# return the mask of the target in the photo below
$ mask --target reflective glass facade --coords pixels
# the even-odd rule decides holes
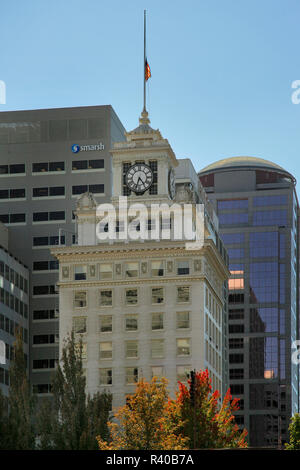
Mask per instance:
[[[220,221],[220,235],[227,249],[230,261],[231,278],[228,283],[229,365],[230,386],[233,396],[240,397],[242,406],[236,414],[239,425],[248,429],[250,446],[262,446],[281,447],[287,441],[290,416],[299,410],[298,396],[299,382],[299,367],[291,362],[292,343],[298,336],[299,322],[298,235],[298,203],[293,179],[255,169],[255,165],[241,169],[224,170],[220,169],[198,175],[202,183],[206,187],[209,199],[214,203]]]

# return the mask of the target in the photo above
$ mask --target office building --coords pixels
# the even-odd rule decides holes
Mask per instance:
[[[169,381],[169,390],[174,396],[178,379],[185,382],[190,371],[208,368],[214,389],[222,390],[223,382],[222,356],[224,339],[223,322],[224,293],[223,286],[229,275],[226,252],[217,234],[218,223],[216,215],[208,201],[190,161],[177,159],[168,141],[163,138],[159,130],[153,130],[150,126],[147,112],[143,111],[138,128],[125,134],[126,141],[115,143],[111,149],[113,177],[112,207],[116,209],[115,232],[116,238],[98,239],[96,232],[105,238],[111,229],[90,191],[79,197],[76,212],[78,231],[78,244],[74,246],[60,246],[51,248],[52,253],[59,261],[60,353],[67,336],[73,329],[77,340],[83,339],[83,360],[87,381],[87,389],[90,394],[100,391],[111,391],[113,395],[113,406],[123,405],[128,394],[132,393],[139,378],[143,377],[150,381],[153,376],[165,376]],[[146,219],[135,220],[129,210],[133,204],[143,205],[149,211],[153,204],[164,204],[168,209],[177,203],[177,211],[182,210],[184,203],[194,206],[197,202],[205,205],[203,228],[205,235],[203,246],[187,249],[185,238],[178,239],[174,236],[176,221],[175,212],[147,212]],[[128,237],[127,226],[129,222],[134,234],[138,236],[144,222],[146,227],[143,237]],[[126,195],[129,218],[124,217],[124,207],[118,203]],[[169,236],[163,236],[168,230]]]
[[[0,341],[3,348],[3,353],[0,364],[0,389],[3,394],[7,396],[9,388],[9,372],[10,362],[13,358],[13,346],[15,342],[17,332],[22,335],[23,341],[23,346],[26,362],[28,368],[29,338],[28,332],[29,324],[29,314],[28,301],[29,297],[28,293],[29,287],[29,271],[27,267],[16,258],[13,254],[8,251],[9,233],[9,229],[0,222],[0,308]]]
[[[112,143],[124,139],[124,128],[111,106],[85,107],[4,112],[0,112],[0,219],[10,230],[8,250],[29,267],[31,275],[29,324],[30,332],[30,361],[31,381],[35,391],[44,395],[50,392],[51,373],[58,358],[58,297],[56,286],[58,275],[58,263],[50,254],[50,248],[59,242],[69,244],[76,243],[76,230],[73,212],[78,195],[90,190],[99,201],[111,200],[111,158],[109,153]]]
[[[251,157],[233,157],[216,162],[200,171],[199,177],[218,215],[220,226],[220,235],[227,249],[230,261],[231,276],[228,287],[229,295],[228,315],[229,321],[229,372],[230,384],[233,395],[241,399],[241,409],[237,414],[238,423],[248,429],[250,446],[281,446],[287,441],[289,420],[292,415],[299,410],[299,367],[291,361],[293,340],[298,339],[299,325],[299,230],[298,220],[299,208],[296,192],[296,180],[291,174],[276,164],[263,159]]]

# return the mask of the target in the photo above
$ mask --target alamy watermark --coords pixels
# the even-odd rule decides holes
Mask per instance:
[[[0,80],[0,104],[6,104],[6,85],[4,81],[2,80]]]
[[[142,203],[136,203],[128,204],[128,200],[127,196],[120,196],[117,205],[106,203],[98,205],[96,213],[99,221],[96,227],[96,235],[100,242],[115,240],[121,240],[125,242],[132,241],[159,241],[163,240],[184,241],[186,249],[191,250],[199,249],[203,246],[204,240],[204,215],[205,213],[203,204],[182,204],[174,203],[170,205],[166,203],[151,203],[149,206]]]
[[[294,80],[292,83],[291,87],[296,90],[292,93],[291,97],[291,100],[293,104],[299,104],[300,102],[300,80]]]

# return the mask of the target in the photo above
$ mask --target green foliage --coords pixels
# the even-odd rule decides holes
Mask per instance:
[[[284,446],[288,450],[300,450],[300,414],[296,413],[291,419],[290,425],[289,426],[289,430],[290,436],[289,443]]]
[[[5,425],[5,448],[8,450],[27,450],[35,448],[35,438],[33,422],[33,418],[35,406],[35,400],[31,393],[31,389],[29,383],[26,370],[26,366],[23,349],[23,342],[20,328],[16,333],[16,341],[14,345],[14,358],[11,363],[9,372],[10,376],[10,384],[8,402],[8,416]]]
[[[107,423],[109,416],[109,412],[111,405],[111,395],[97,393],[93,397],[87,396],[85,391],[86,381],[83,373],[82,362],[82,342],[80,341],[78,349],[73,333],[68,339],[63,349],[61,363],[54,374],[52,391],[54,399],[42,402],[37,419],[37,425],[39,437],[39,448],[44,449],[71,450],[88,450],[97,449],[96,435],[100,435],[106,437],[108,433]]]

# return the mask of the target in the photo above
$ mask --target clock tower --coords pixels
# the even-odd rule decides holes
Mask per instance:
[[[126,141],[114,144],[111,150],[112,160],[113,184],[113,193],[112,202],[117,203],[119,196],[128,196],[130,203],[139,202],[148,203],[155,202],[159,203],[166,202],[171,203],[175,197],[175,178],[174,169],[178,166],[178,162],[174,153],[167,139],[163,138],[159,130],[155,130],[151,127],[148,112],[144,109],[139,120],[139,126],[133,130],[125,133]]]

